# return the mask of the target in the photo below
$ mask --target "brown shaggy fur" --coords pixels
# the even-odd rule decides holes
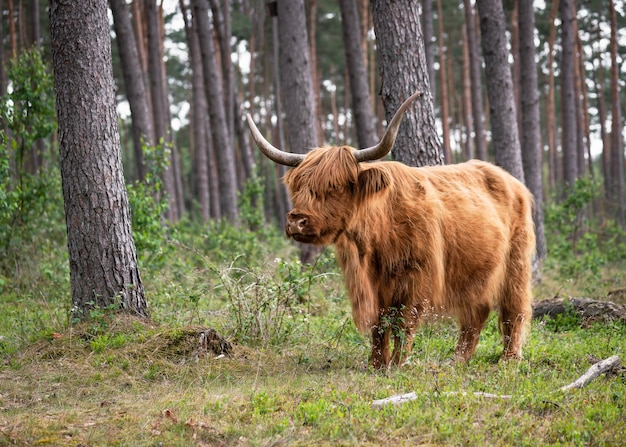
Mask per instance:
[[[376,368],[402,363],[410,350],[414,333],[421,317],[431,314],[455,316],[461,326],[455,357],[466,362],[473,355],[482,328],[491,310],[498,309],[500,328],[504,345],[503,358],[520,358],[526,331],[531,319],[531,261],[535,245],[534,227],[531,214],[532,196],[525,186],[502,169],[486,162],[474,161],[456,165],[414,168],[395,162],[357,163],[351,147],[325,147],[312,150],[300,165],[290,170],[284,178],[294,204],[286,225],[286,233],[298,241],[322,245],[334,244],[350,297],[355,324],[359,330],[372,334],[372,363]],[[393,357],[390,352],[390,335],[394,337]],[[385,324],[392,318],[395,324]]]

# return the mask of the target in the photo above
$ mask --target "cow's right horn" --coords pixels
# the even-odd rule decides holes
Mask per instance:
[[[247,122],[254,140],[259,148],[270,160],[283,165],[294,167],[300,164],[304,159],[305,155],[286,152],[275,147],[265,139],[256,126],[250,114],[246,113]]]
[[[379,143],[377,145],[357,151],[355,154],[357,161],[362,162],[380,159],[389,153],[393,146],[401,123],[405,113],[408,108],[415,99],[421,96],[422,92],[418,91],[408,98],[398,109],[389,123],[385,132]]]

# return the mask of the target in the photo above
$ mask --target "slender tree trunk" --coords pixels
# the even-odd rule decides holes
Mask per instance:
[[[230,43],[231,35],[230,5],[228,0],[210,0],[212,13],[218,44],[219,44],[224,98],[224,108],[228,125],[228,134],[234,136],[234,108],[235,92],[233,68],[232,64]]]
[[[417,91],[421,91],[424,95],[411,106],[411,111],[407,113],[399,129],[392,155],[394,159],[411,166],[418,166],[443,164],[444,158],[435,123],[432,98],[425,57],[423,38],[415,0],[403,2],[391,2],[384,0],[372,0],[371,4],[381,77],[381,87],[380,94],[385,108],[386,120],[390,120],[403,101]]]
[[[150,75],[150,95],[152,102],[152,108],[155,137],[155,143],[169,146],[171,142],[170,125],[167,119],[167,105],[163,87],[165,83],[162,67],[161,43],[162,39],[160,31],[156,0],[147,0],[145,4],[146,26],[148,50],[148,71]],[[173,223],[179,220],[176,187],[174,173],[174,166],[172,162],[172,154],[170,153],[168,165],[163,175],[164,186],[168,196],[169,205],[168,212],[168,220]]]
[[[485,64],[486,87],[489,100],[492,137],[495,158],[495,162],[521,181],[524,180],[514,98],[513,92],[511,71],[508,60],[509,53],[507,49],[505,16],[502,7],[501,0],[481,0],[477,3],[480,20],[481,39]]]
[[[604,193],[607,200],[610,196],[610,186],[609,182],[610,178],[610,143],[609,145],[606,129],[607,113],[605,100],[604,79],[602,61],[599,56],[598,59],[597,77],[594,76],[596,91],[596,96],[598,99],[597,108],[598,106],[598,116],[600,128],[600,133],[602,144],[602,171],[604,182]]]
[[[434,34],[433,25],[433,15],[432,4],[433,0],[422,0],[422,14],[423,24],[424,50],[431,89],[431,93],[434,99],[436,96],[436,84],[434,70],[434,62],[433,39]]]
[[[136,253],[131,230],[131,218],[121,162],[120,136],[117,121],[107,6],[107,0],[84,0],[80,2],[67,2],[52,0],[49,8],[51,39],[59,129],[59,147],[67,228],[71,287],[74,317],[87,318],[91,309],[108,307],[113,305],[143,317],[149,315],[138,267]]]
[[[205,92],[201,58],[198,38],[197,25],[189,20],[184,0],[179,0],[185,24],[185,32],[188,44],[192,73],[192,94],[191,103],[192,111],[191,116],[192,142],[194,166],[196,175],[195,180],[195,189],[200,209],[200,215],[202,223],[208,221],[211,215],[210,206],[209,183],[208,167],[207,128],[205,123],[207,119],[206,113],[208,109]]]
[[[535,197],[534,217],[537,249],[536,255],[539,260],[545,258],[547,252],[543,221],[543,193],[542,170],[542,151],[540,143],[540,122],[539,99],[536,60],[534,39],[535,23],[535,17],[532,2],[520,1],[518,13],[519,27],[519,64],[521,68],[520,73],[520,89],[523,93],[520,98],[521,126],[520,140],[522,153],[522,159],[526,184]]]
[[[474,12],[471,4],[471,0],[463,0],[467,30],[467,41],[469,52],[470,69],[471,91],[471,101],[474,132],[475,149],[475,158],[483,160],[487,160],[487,152],[484,137],[483,108],[481,70],[481,62],[477,40],[474,16]]]
[[[441,95],[440,105],[441,107],[441,115],[443,139],[443,144],[442,148],[444,155],[445,162],[449,164],[452,163],[450,140],[449,113],[448,104],[449,100],[448,95],[448,90],[446,80],[450,77],[447,71],[446,54],[443,43],[444,41],[443,22],[441,0],[437,0],[438,26],[439,69],[439,76]]]
[[[619,87],[619,67],[617,61],[617,24],[614,0],[609,0],[609,5],[611,29],[611,93],[612,115],[611,142],[611,198],[613,205],[615,217],[623,227],[626,223],[625,214],[624,191],[624,151],[622,135],[623,130],[620,106]]]
[[[550,27],[548,41],[548,83],[547,88],[548,90],[546,102],[546,125],[548,149],[548,158],[549,184],[551,188],[555,187],[559,178],[559,167],[557,145],[557,139],[555,109],[555,103],[554,60],[554,45],[556,38],[556,26],[555,21],[559,7],[559,0],[553,0],[552,6],[549,15],[549,25]]]
[[[560,69],[561,95],[562,139],[561,145],[563,157],[563,174],[566,185],[571,187],[578,177],[576,109],[575,86],[574,75],[575,65],[574,44],[575,40],[574,31],[574,13],[572,0],[560,0],[561,36],[562,49]]]
[[[192,0],[194,22],[198,27],[200,48],[202,59],[205,89],[209,106],[209,114],[215,154],[219,171],[220,211],[232,223],[236,225],[240,222],[237,205],[237,181],[234,156],[234,150],[228,129],[224,107],[222,87],[219,71],[217,65],[216,54],[213,39],[212,25],[208,15],[208,0]]]
[[[463,42],[463,59],[462,82],[462,110],[464,130],[463,151],[463,159],[468,160],[474,158],[474,151],[471,142],[471,133],[473,128],[471,94],[471,87],[470,64],[468,39],[467,34],[467,26],[466,23],[463,27],[463,33],[464,37]]]
[[[280,69],[280,60],[279,47],[280,49],[278,26],[278,6],[276,1],[269,3],[272,29],[272,65],[274,73],[273,79],[274,97],[274,109],[277,118],[276,135],[276,140],[280,148],[286,147],[284,128],[284,123],[282,109],[282,95]],[[289,197],[285,187],[278,179],[283,177],[287,171],[283,165],[272,163],[274,171],[273,177],[276,181],[274,188],[276,192],[276,200],[277,221],[282,228],[285,224],[285,217],[291,205]],[[262,156],[262,161],[266,158]]]
[[[137,49],[138,47],[133,30],[129,11],[125,0],[110,0],[110,4],[113,15],[115,32],[120,56],[121,66],[127,98],[131,109],[133,143],[135,164],[134,165],[137,178],[143,180],[146,174],[146,167],[143,160],[142,142],[150,146],[154,146],[154,133],[144,76]]]
[[[378,139],[375,127],[375,119],[372,108],[364,56],[361,44],[359,18],[355,0],[340,0],[342,19],[342,28],[352,102],[352,108],[355,118],[355,122],[358,145],[361,148],[370,147],[376,144]]]
[[[317,28],[316,24],[317,8],[317,0],[308,0],[305,5],[308,9],[307,20],[308,39],[309,45],[309,57],[311,69],[311,75],[313,90],[313,96],[315,107],[317,141],[324,142],[324,132],[322,126],[324,112],[322,112],[319,73],[317,58],[317,40],[316,36]]]

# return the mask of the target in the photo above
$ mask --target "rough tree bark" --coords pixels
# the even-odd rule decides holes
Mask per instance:
[[[86,0],[79,2],[52,0],[49,8],[51,40],[59,129],[59,147],[67,228],[73,315],[80,318],[88,317],[90,309],[115,305],[141,316],[148,316],[148,309],[138,268],[135,247],[131,231],[131,220],[121,161],[121,146],[116,112],[115,91],[112,69],[107,0]]]
[[[194,22],[198,26],[200,50],[202,58],[205,90],[209,107],[209,114],[213,139],[213,146],[215,151],[219,173],[220,209],[223,215],[232,223],[237,225],[239,221],[239,215],[237,205],[237,181],[234,156],[234,149],[228,129],[226,114],[224,107],[222,87],[219,70],[217,66],[216,53],[213,41],[213,28],[208,13],[209,8],[208,0],[192,0]]]
[[[146,167],[143,161],[142,140],[146,145],[154,146],[154,133],[149,101],[144,80],[144,73],[140,61],[129,11],[125,0],[110,0],[110,4],[113,15],[115,32],[120,56],[121,66],[127,98],[131,110],[133,143],[136,176],[139,180],[143,180],[146,174]]]
[[[315,109],[308,40],[306,30],[306,20],[304,4],[304,0],[277,0],[277,6],[279,39],[280,43],[280,76],[287,123],[287,140],[292,152],[305,153],[310,149],[319,145],[317,138]],[[303,263],[309,263],[319,253],[319,249],[311,245],[301,244],[301,259]]]
[[[481,63],[478,44],[476,41],[476,34],[474,14],[472,5],[470,0],[463,0],[465,15],[465,19],[467,30],[467,41],[469,53],[470,69],[471,99],[471,103],[474,133],[475,149],[474,155],[477,159],[486,160],[487,154],[484,136],[483,109],[481,71]]]
[[[354,114],[358,146],[362,148],[373,146],[377,143],[378,138],[375,127],[375,119],[370,99],[368,80],[364,57],[361,44],[359,17],[355,0],[340,0],[344,43],[352,101],[352,109]]]
[[[520,139],[524,174],[527,186],[533,194],[535,199],[534,215],[537,251],[536,256],[540,260],[546,256],[546,243],[543,222],[543,193],[542,170],[542,153],[540,137],[540,121],[539,96],[534,38],[535,24],[534,10],[531,2],[521,1],[519,5],[518,17],[519,25],[519,41],[520,89],[523,93],[520,98],[520,116],[521,130]]]
[[[424,45],[418,13],[418,0],[409,0],[398,2],[392,2],[385,0],[372,0],[371,5],[381,76],[381,88],[380,93],[385,109],[386,118],[389,121],[403,101],[417,91],[421,91],[424,95],[413,104],[407,113],[399,130],[392,154],[394,159],[411,166],[438,165],[445,162],[436,126],[429,78],[424,51]]]
[[[509,53],[507,48],[506,31],[506,23],[501,0],[480,0],[477,4],[480,21],[481,37],[485,66],[486,84],[490,110],[492,137],[492,141],[496,163],[523,182],[524,178],[513,91],[511,71],[508,60]]]

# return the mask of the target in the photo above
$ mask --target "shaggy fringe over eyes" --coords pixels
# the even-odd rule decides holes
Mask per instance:
[[[310,192],[314,195],[320,195],[335,190],[356,185],[359,167],[353,153],[354,149],[347,146],[341,147],[325,147],[313,149],[299,166],[287,172],[285,182],[290,188],[292,195],[296,195],[299,191]]]

